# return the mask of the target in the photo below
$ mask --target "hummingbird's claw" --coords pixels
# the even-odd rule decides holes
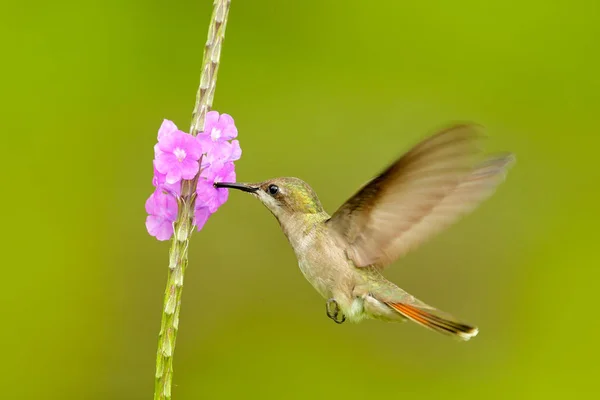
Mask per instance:
[[[339,311],[341,311],[339,306],[336,300],[332,298],[331,298],[327,300],[326,305],[327,316],[331,319],[336,323],[338,324],[342,324],[346,319],[346,318],[344,314]],[[338,317],[341,316],[340,320]]]

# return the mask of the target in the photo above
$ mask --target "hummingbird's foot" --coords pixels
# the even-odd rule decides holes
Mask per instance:
[[[340,308],[336,300],[332,298],[331,298],[327,300],[326,305],[327,316],[331,319],[336,323],[338,324],[342,324],[346,319],[345,315],[341,312]]]

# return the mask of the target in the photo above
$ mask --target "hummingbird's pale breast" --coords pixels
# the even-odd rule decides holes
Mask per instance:
[[[340,244],[339,240],[326,222],[330,217],[326,212],[317,214],[299,214],[285,216],[285,221],[280,221],[284,232],[295,252],[300,270],[311,285],[326,299],[332,298],[336,300],[347,319],[353,322],[357,322],[368,317],[393,320],[403,319],[382,303],[369,295],[370,288],[388,285],[396,286],[384,278],[375,268],[356,268],[348,258],[344,248]]]
[[[291,245],[297,258],[299,267],[304,276],[323,297],[327,298],[331,297],[333,287],[338,279],[343,276],[342,271],[336,267],[342,260],[343,252],[335,246],[328,233],[328,228],[324,223],[330,216],[324,212],[315,215],[297,214],[288,215],[278,218],[283,230]]]

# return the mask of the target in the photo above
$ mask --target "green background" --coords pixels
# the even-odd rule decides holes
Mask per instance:
[[[598,389],[598,220],[598,118],[600,102],[600,4],[596,1],[483,1],[233,0],[214,107],[235,117],[244,154],[237,167],[239,181],[256,181],[287,174],[309,181],[330,212],[393,159],[428,134],[453,121],[475,121],[487,127],[490,151],[513,150],[519,160],[498,193],[471,215],[392,266],[386,275],[416,296],[481,327],[479,337],[462,344],[412,324],[389,324],[373,321],[338,326],[325,317],[324,302],[302,277],[292,252],[273,217],[253,198],[238,192],[192,239],[175,360],[174,399],[185,399],[546,398],[591,398]],[[3,3],[1,82],[2,260],[0,397],[8,399],[146,399],[152,397],[156,345],[166,274],[169,243],[155,241],[145,230],[144,202],[151,192],[153,146],[163,117],[187,130],[195,96],[212,1],[111,1]]]

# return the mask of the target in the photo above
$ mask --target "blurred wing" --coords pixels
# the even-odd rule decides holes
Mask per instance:
[[[483,136],[475,125],[459,125],[440,132],[417,145],[364,187],[336,211],[327,223],[338,233],[347,245],[346,251],[349,258],[359,267],[374,265],[382,267],[389,264],[436,233],[448,226],[492,194],[495,188],[504,178],[507,167],[513,159],[510,155],[499,156],[477,165],[481,152],[479,146]]]

